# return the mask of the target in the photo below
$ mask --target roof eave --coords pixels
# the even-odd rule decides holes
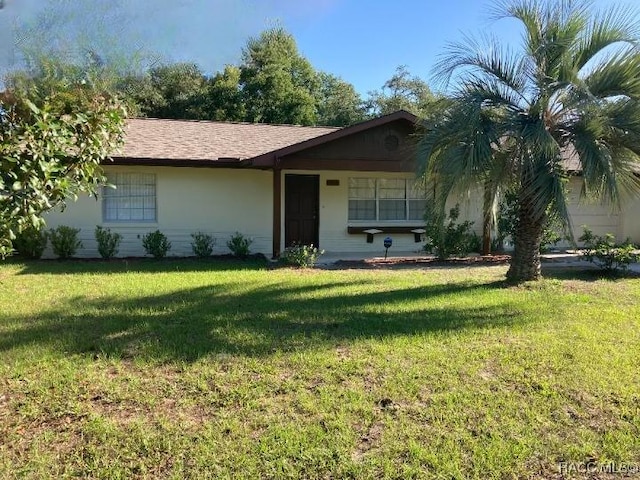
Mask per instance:
[[[101,163],[105,165],[148,166],[188,167],[213,168],[243,168],[251,165],[250,160],[235,158],[205,159],[190,159],[158,158],[132,157],[124,156],[114,156]]]

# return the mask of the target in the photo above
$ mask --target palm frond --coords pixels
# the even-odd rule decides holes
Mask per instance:
[[[520,112],[527,108],[527,103],[523,104],[523,98],[522,94],[516,94],[513,89],[508,88],[501,82],[473,75],[469,75],[467,78],[460,82],[458,89],[451,94],[459,102],[466,102],[476,105],[480,105],[486,108],[504,109],[513,112]]]
[[[571,219],[569,213],[566,187],[569,177],[561,161],[563,152],[554,142],[550,147],[546,149],[546,154],[536,154],[529,158],[523,153],[523,166],[524,174],[521,175],[518,191],[521,199],[527,199],[529,208],[532,213],[532,221],[544,221],[548,218],[548,214],[552,212],[556,214],[565,232],[571,233]]]
[[[535,0],[503,0],[501,1],[496,1],[490,12],[490,17],[496,20],[507,18],[512,18],[520,21],[525,28],[523,40],[524,46],[528,48],[530,54],[536,51],[542,43],[544,26],[542,21],[543,17],[543,9],[541,3]]]
[[[567,151],[572,148],[581,167],[587,191],[618,205],[626,194],[640,193],[640,48],[636,46],[637,25],[621,10],[611,9],[593,18],[592,11],[595,2],[588,0],[505,0],[496,4],[494,18],[516,18],[524,27],[524,50],[517,52],[501,46],[491,37],[478,40],[467,37],[462,43],[452,45],[437,66],[439,78],[454,86],[448,97],[450,102],[428,125],[417,152],[424,174],[437,185],[436,205],[441,213],[447,200],[454,190],[470,190],[483,183],[493,196],[502,186],[515,185],[523,208],[520,212],[532,222],[544,220],[550,208],[558,214],[566,229],[570,233],[566,188],[568,177],[566,169]],[[626,41],[628,48],[608,49],[612,44]]]
[[[425,121],[423,136],[418,145],[419,172],[429,178],[437,178],[440,183],[439,190],[448,196],[452,188],[441,186],[453,184],[461,190],[468,190],[477,187],[478,178],[483,178],[491,167],[494,151],[499,142],[503,132],[499,127],[500,123],[494,109],[488,108],[479,101],[471,102],[463,98],[456,98],[438,120],[430,122]]]
[[[573,234],[573,227],[569,211],[567,187],[569,177],[564,172],[552,171],[549,176],[549,195],[552,199],[547,209],[556,213],[561,225],[564,233],[569,236],[572,242],[574,241]]]
[[[593,4],[591,0],[561,0],[554,2],[545,2],[537,0],[505,0],[496,2],[491,14],[494,19],[511,18],[518,20],[523,24],[525,30],[523,39],[525,48],[539,70],[538,75],[539,79],[551,78],[561,73],[567,74],[571,70],[564,70],[567,63],[563,61],[586,25],[588,14]]]
[[[614,206],[619,207],[624,199],[640,192],[640,183],[637,175],[640,164],[640,132],[638,120],[632,119],[628,122],[623,121],[624,114],[612,114],[612,106],[609,105],[599,110],[591,109],[573,126],[571,142],[581,165],[583,180],[583,196],[587,195],[610,202]],[[635,125],[634,133],[630,135],[631,130],[622,130]],[[638,112],[637,107],[629,110]],[[620,113],[622,109],[615,112]]]
[[[624,96],[636,99],[640,99],[640,50],[634,47],[629,47],[601,60],[584,78],[584,83],[590,94],[595,97],[602,98]]]
[[[544,77],[544,83],[557,83],[571,82],[577,75],[577,71],[571,61],[571,53],[579,39],[582,31],[586,28],[588,20],[588,12],[583,2],[566,0],[555,3],[551,2],[546,6],[546,19],[542,45],[534,55],[540,68],[540,72]]]
[[[447,86],[457,72],[461,81],[471,78],[482,78],[501,86],[504,91],[509,91],[508,95],[521,104],[527,100],[523,93],[527,86],[527,71],[522,61],[522,57],[514,54],[509,48],[503,46],[495,37],[487,36],[476,38],[467,35],[462,42],[448,44],[447,53],[441,56],[434,69],[435,73],[434,78],[443,85]]]
[[[583,70],[594,58],[603,53],[606,48],[618,43],[625,43],[631,45],[636,44],[640,31],[640,19],[639,12],[633,7],[618,5],[593,14],[590,22],[583,32],[572,53],[575,67],[579,71]]]
[[[636,155],[640,156],[640,101],[629,99],[618,99],[620,100],[604,103],[602,106],[602,114],[606,119],[606,127],[604,139],[614,148],[620,147],[628,150]]]

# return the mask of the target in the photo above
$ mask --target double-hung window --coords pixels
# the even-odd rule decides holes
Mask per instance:
[[[138,173],[117,173],[107,175],[108,183],[113,185],[117,188],[103,187],[103,221],[108,222],[155,222],[157,218],[156,207],[156,174]]]
[[[423,186],[414,180],[398,178],[384,178],[380,179],[368,178],[349,178],[349,212],[348,217],[349,221],[423,221],[426,205],[426,196]]]

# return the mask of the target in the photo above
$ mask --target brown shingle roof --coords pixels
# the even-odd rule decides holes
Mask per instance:
[[[130,119],[127,123],[124,149],[113,158],[161,159],[172,160],[212,160],[236,158],[241,160],[251,158],[339,130],[334,127],[311,127],[288,125],[278,125],[200,121],[191,121],[156,119]]]

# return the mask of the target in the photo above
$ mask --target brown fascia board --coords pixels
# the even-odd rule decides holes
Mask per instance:
[[[247,159],[253,166],[258,168],[262,167],[271,168],[275,168],[277,159],[310,148],[373,128],[380,126],[399,120],[404,120],[416,125],[419,118],[403,109],[393,113],[355,124],[302,142],[287,146],[280,149]]]
[[[373,171],[394,172],[415,172],[415,164],[413,161],[381,160],[359,159],[351,159],[337,162],[333,159],[322,159],[320,158],[308,159],[301,158],[297,159],[286,160],[283,164],[284,168],[300,170],[331,170],[354,171]]]
[[[202,159],[203,160],[191,159],[178,159],[156,158],[126,157],[120,157],[114,156],[109,160],[102,162],[102,165],[119,165],[152,166],[185,167],[216,168],[241,168],[250,166],[250,162],[236,158]]]

